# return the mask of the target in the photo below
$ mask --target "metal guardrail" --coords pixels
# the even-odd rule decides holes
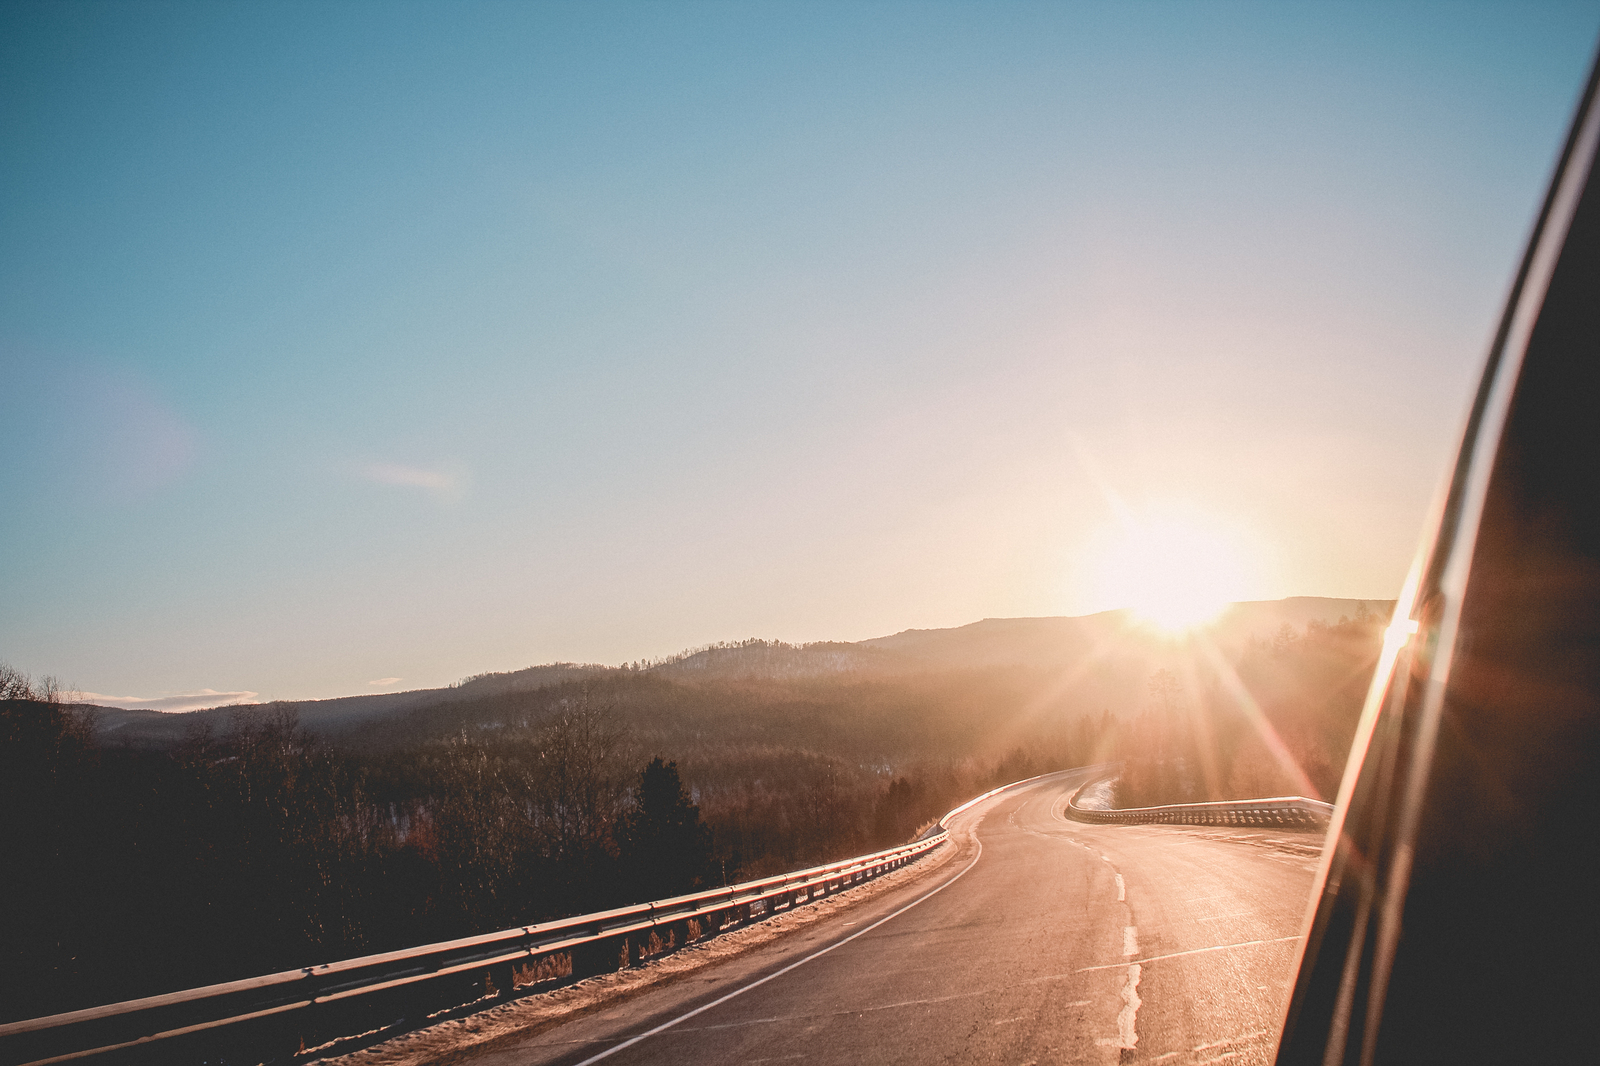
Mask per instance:
[[[679,946],[691,939],[691,920],[702,936],[806,902],[905,865],[946,841],[948,819],[994,792],[954,809],[918,841],[868,855],[711,891],[449,941],[0,1025],[0,1063],[38,1066],[180,1038],[202,1049],[247,1046],[267,1049],[263,1057],[293,1055],[315,1033],[325,1040],[352,1035],[476,1000],[487,993],[485,979],[504,995],[514,986],[515,968],[564,954],[571,958],[570,980],[618,970],[648,954],[652,935],[660,945]],[[224,1027],[230,1030],[227,1040],[215,1039]]]
[[[1315,826],[1326,825],[1333,811],[1332,804],[1297,796],[1264,799],[1165,805],[1139,808],[1099,809],[1078,807],[1076,800],[1083,789],[1104,780],[1103,776],[1088,782],[1070,797],[1066,809],[1067,815],[1075,820],[1097,824],[1144,824],[1225,825],[1230,826],[1275,825]]]

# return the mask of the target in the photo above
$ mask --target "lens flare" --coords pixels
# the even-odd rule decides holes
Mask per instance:
[[[1099,601],[1110,606],[1130,608],[1144,622],[1169,633],[1180,633],[1213,620],[1228,603],[1247,597],[1252,581],[1254,565],[1242,534],[1205,515],[1166,507],[1139,515],[1126,515],[1116,526],[1107,528],[1089,547],[1086,583]]]

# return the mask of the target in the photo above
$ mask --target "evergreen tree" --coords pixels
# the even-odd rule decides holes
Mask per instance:
[[[676,762],[664,762],[658,755],[642,771],[632,807],[623,817],[616,833],[623,868],[637,899],[666,898],[691,892],[705,882],[711,864],[712,842],[710,827],[701,824],[698,806],[692,803],[681,782]]]

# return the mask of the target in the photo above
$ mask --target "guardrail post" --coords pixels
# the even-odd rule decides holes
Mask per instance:
[[[571,950],[572,970],[571,975],[574,980],[616,971],[619,967],[619,959],[622,951],[627,950],[626,938],[622,938],[622,944],[618,944],[618,938],[602,938],[591,942],[574,946]]]
[[[427,982],[418,982],[403,986],[396,998],[398,1011],[408,1022],[418,1023],[430,1013],[430,997]]]

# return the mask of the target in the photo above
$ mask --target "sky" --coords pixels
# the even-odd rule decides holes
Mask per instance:
[[[722,639],[848,640],[998,617],[1082,614],[1126,605],[1129,559],[1172,554],[1129,532],[1168,527],[1228,551],[1205,569],[1231,599],[1395,596],[1461,428],[1466,401],[1600,32],[1597,3],[366,4],[0,3],[0,619],[0,660],[109,700],[174,710],[242,699],[303,699],[431,686],[548,661],[643,661]]]

